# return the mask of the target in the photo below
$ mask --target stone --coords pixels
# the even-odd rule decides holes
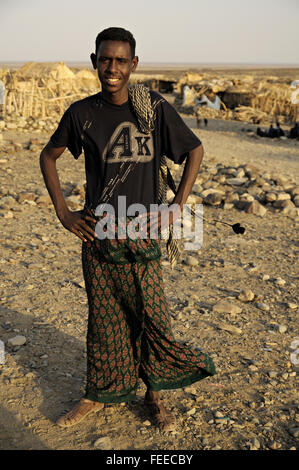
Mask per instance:
[[[239,201],[239,194],[234,192],[228,192],[225,197],[225,203],[234,203],[238,201]]]
[[[254,294],[250,289],[246,289],[242,290],[238,297],[239,300],[243,302],[249,302],[253,300],[255,295]]]
[[[223,199],[223,195],[219,193],[211,193],[206,197],[204,199],[204,203],[208,205],[213,205],[211,206],[219,205],[221,204]]]
[[[143,425],[149,427],[147,426],[151,426],[151,422],[148,420],[146,420],[142,423]]]
[[[269,305],[268,305],[264,303],[258,303],[256,304],[257,308],[259,308],[261,310],[265,311],[269,311],[270,309]]]
[[[269,422],[265,423],[264,427],[269,429],[270,428],[274,427],[273,426],[273,424],[270,420]]]
[[[299,436],[299,427],[293,427],[295,428],[291,428],[290,427],[289,432],[294,438],[298,438]]]
[[[279,333],[283,334],[284,333],[287,331],[287,326],[285,325],[279,325],[278,329]]]
[[[242,330],[239,328],[233,325],[229,325],[225,323],[221,323],[217,325],[218,328],[222,330],[227,331],[233,334],[242,334]]]
[[[260,443],[258,439],[257,438],[253,438],[250,444],[250,445],[256,449],[259,449],[260,447]]]
[[[76,195],[72,195],[65,198],[66,201],[68,206],[72,209],[78,209],[82,204],[81,197]]]
[[[37,205],[41,206],[45,206],[51,204],[52,204],[52,202],[50,196],[44,195],[42,195],[38,197],[37,198],[35,201]]]
[[[252,195],[248,193],[245,193],[241,195],[239,200],[240,200],[241,204],[243,202],[251,202],[255,200],[254,196],[252,196]]]
[[[275,181],[276,185],[283,186],[289,182],[288,178],[284,176],[280,175],[281,176],[275,176],[275,175],[271,178]]]
[[[289,204],[281,210],[281,214],[294,218],[296,218],[299,214],[299,209],[295,207],[295,205],[291,202],[293,201],[284,201],[286,202],[290,203]]]
[[[195,259],[197,258],[191,256],[187,256],[185,260],[185,264],[188,266],[197,266],[199,263],[198,259]]]
[[[9,210],[7,211],[5,211],[1,210],[0,213],[0,217],[2,217],[6,219],[10,219],[14,217],[14,216],[13,212]]]
[[[277,193],[277,201],[289,200],[291,199],[291,195],[290,194],[285,192],[280,192],[282,193]]]
[[[191,416],[195,414],[197,410],[196,408],[191,408],[193,409],[188,410],[186,414],[189,416]]]
[[[215,194],[223,196],[225,195],[225,192],[217,189],[211,188],[207,189],[206,189],[200,193],[200,195],[203,199],[207,198],[210,194]]]
[[[28,144],[28,148],[32,147],[30,146],[33,145],[41,145],[41,143],[39,139],[35,138],[31,138]]]
[[[289,199],[282,199],[278,200],[273,203],[273,207],[278,209],[283,210],[289,208],[295,208],[295,204]]]
[[[274,441],[272,441],[269,445],[268,447],[272,450],[277,450],[281,448],[281,443]]]
[[[110,450],[113,448],[112,445],[110,438],[107,435],[106,437],[102,437],[97,439],[94,443],[94,447],[101,450]]]
[[[245,176],[245,172],[243,168],[241,168],[237,169],[234,173],[234,177],[239,178],[243,178]]]
[[[256,200],[247,203],[244,209],[246,213],[248,213],[262,217],[266,214],[267,210],[264,206],[263,206]]]
[[[229,210],[233,209],[234,205],[235,204],[229,203],[224,203],[223,208],[223,210]]]
[[[199,203],[199,196],[198,196],[194,194],[190,194],[188,197],[187,202],[187,204],[198,204],[202,202],[200,201]]]
[[[291,189],[291,195],[294,197],[298,195],[299,195],[299,186],[297,186]]]
[[[226,300],[222,300],[213,306],[213,312],[218,313],[227,313],[233,315],[234,315],[238,314],[242,312],[242,308],[241,308],[237,305],[236,305],[231,302]]]
[[[294,197],[293,202],[297,209],[299,206],[299,195],[298,195]]]
[[[241,178],[243,177],[237,178],[239,177],[234,177],[236,178],[229,178],[226,180],[228,184],[238,186],[240,186],[248,182],[248,179],[245,177]]]
[[[17,203],[14,197],[13,197],[9,195],[2,197],[0,200],[0,207],[7,208],[9,209],[10,208],[16,205]]]
[[[18,129],[16,128],[18,127],[16,123],[11,122],[7,122],[6,124],[6,128],[10,130]]]
[[[23,192],[18,195],[17,199],[19,203],[23,203],[25,201],[34,201],[36,199],[37,195],[33,193],[27,192]]]
[[[21,335],[18,335],[14,337],[9,339],[7,342],[10,346],[21,346],[25,344],[27,340],[26,341],[26,337]]]
[[[288,308],[293,310],[294,309],[298,308],[297,307],[297,304],[296,303],[288,302],[287,305]]]
[[[169,202],[173,200],[174,196],[172,190],[168,189],[166,195],[167,202],[168,200]],[[73,191],[74,194],[76,194],[75,189],[76,191],[76,187]]]
[[[269,192],[265,194],[264,200],[266,203],[270,203],[275,202],[277,198],[277,194],[272,192]]]
[[[203,188],[201,184],[196,184],[198,183],[194,184],[192,189],[192,193],[194,193],[198,195],[203,191]],[[172,194],[173,196],[173,193]]]
[[[279,277],[279,278],[274,279],[274,283],[279,286],[284,286],[286,283],[287,282],[283,279]]]

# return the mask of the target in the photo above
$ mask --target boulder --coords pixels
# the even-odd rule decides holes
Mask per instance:
[[[223,198],[223,194],[214,192],[216,193],[211,193],[206,197],[204,199],[204,203],[208,205],[214,205],[212,206],[220,205],[222,202]]]
[[[246,205],[244,208],[245,212],[248,213],[262,217],[266,214],[267,210],[264,206],[263,206],[256,200],[254,200],[254,201],[246,203]]]

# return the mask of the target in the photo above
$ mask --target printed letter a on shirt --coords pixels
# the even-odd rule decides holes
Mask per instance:
[[[118,159],[122,159],[124,157],[132,157],[131,144],[130,126],[124,126],[120,131],[116,137],[111,143],[110,145],[108,159],[112,158],[113,159],[117,156]]]
[[[108,163],[113,163],[127,161],[132,161],[147,162],[152,160],[154,156],[153,138],[151,134],[147,135],[141,134],[133,122],[122,122],[115,130],[109,140],[104,150],[103,155],[104,160]]]

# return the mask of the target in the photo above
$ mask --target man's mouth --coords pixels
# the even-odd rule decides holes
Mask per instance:
[[[118,83],[120,79],[118,78],[106,78],[106,82],[109,84],[113,85]]]

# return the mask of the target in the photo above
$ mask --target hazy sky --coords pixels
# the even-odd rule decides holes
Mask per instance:
[[[88,61],[90,53],[94,48],[94,41],[97,34],[103,29],[110,26],[120,26],[130,30],[137,40],[137,54],[142,62],[245,63],[264,63],[299,64],[299,0],[128,0],[0,0],[0,61]]]

